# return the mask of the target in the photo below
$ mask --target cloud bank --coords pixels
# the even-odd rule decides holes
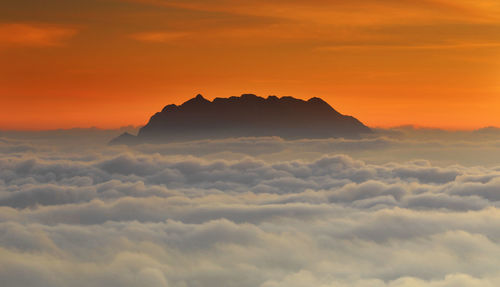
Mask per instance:
[[[88,145],[82,138],[79,145],[54,136],[52,143],[40,136],[4,134],[0,141],[0,277],[6,286],[333,286],[494,286],[499,279],[500,249],[500,168],[493,165],[449,164],[436,154],[438,150],[465,150],[474,155],[474,150],[495,149],[496,131],[481,131],[473,135],[401,130],[386,131],[373,138],[348,141],[339,139],[286,141],[276,138],[253,138],[160,145],[144,145],[133,148]],[[411,149],[415,154],[383,161],[383,154],[407,154]],[[105,139],[109,133],[97,132]],[[73,136],[83,131],[71,131]]]

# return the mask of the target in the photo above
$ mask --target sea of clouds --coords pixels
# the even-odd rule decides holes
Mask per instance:
[[[158,145],[106,146],[107,142],[121,131],[79,130],[40,132],[0,132],[0,280],[2,286],[214,286],[271,287],[317,286],[326,287],[495,286],[500,280],[500,132],[496,129],[461,132],[402,128],[390,130],[378,130],[375,135],[362,139],[284,140],[277,138],[249,138],[199,141]]]

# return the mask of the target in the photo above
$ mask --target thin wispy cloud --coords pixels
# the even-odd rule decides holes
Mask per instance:
[[[144,32],[140,33],[136,33],[128,36],[133,39],[141,42],[150,43],[164,43],[173,42],[180,39],[184,38],[189,35],[189,33],[177,32]]]
[[[78,29],[61,26],[46,24],[16,23],[8,23],[4,24],[0,24],[0,46],[19,46],[42,47],[61,46],[65,44],[67,40],[74,36],[78,33]]]
[[[331,24],[372,25],[382,24],[427,23],[466,22],[477,23],[496,22],[500,20],[496,12],[500,11],[500,6],[496,0],[480,0],[476,1],[460,0],[456,1],[446,0],[436,0],[416,1],[412,0],[396,1],[361,0],[351,1],[326,1],[322,0],[306,1],[299,0],[295,1],[275,1],[271,2],[259,0],[243,1],[238,2],[222,0],[208,2],[199,0],[181,1],[157,0],[126,0],[130,2],[134,2],[163,7],[176,7],[186,9],[202,11],[216,11],[230,13],[280,17],[286,19],[306,20]]]
[[[457,43],[417,44],[413,45],[389,44],[373,44],[369,43],[363,44],[343,44],[327,46],[322,46],[315,49],[321,51],[349,50],[361,50],[365,49],[372,50],[374,49],[379,50],[446,50],[467,49],[500,48],[500,42],[493,42],[491,43]]]

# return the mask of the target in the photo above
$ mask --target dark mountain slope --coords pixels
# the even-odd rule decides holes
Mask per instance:
[[[114,139],[111,143],[118,144],[123,143],[127,144],[142,142],[163,142],[212,138],[268,136],[277,136],[288,139],[307,138],[356,137],[363,133],[371,133],[369,128],[353,117],[342,115],[320,98],[312,98],[306,101],[289,97],[280,97],[270,96],[266,98],[259,97],[252,94],[245,94],[240,97],[217,98],[212,101],[207,100],[200,95],[187,101],[181,105],[168,105],[161,111],[152,116],[147,125],[140,129],[137,137],[127,134]]]

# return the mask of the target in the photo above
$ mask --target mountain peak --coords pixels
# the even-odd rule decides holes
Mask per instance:
[[[206,99],[200,94],[197,95],[197,96],[183,103],[180,107],[193,106],[201,105],[203,104],[207,104],[211,102]]]
[[[254,94],[242,94],[241,97],[243,99],[264,99],[260,97],[259,97]]]
[[[316,97],[314,97],[310,98],[307,102],[311,103],[324,104],[328,104],[325,101],[320,98]]]
[[[281,97],[271,96],[265,98],[248,93],[238,97],[216,98],[212,101],[207,100],[200,94],[178,106],[173,104],[165,106],[162,111],[153,115],[147,125],[140,130],[136,140],[143,142],[155,142],[192,140],[212,138],[275,136],[292,139],[299,138],[355,137],[372,131],[354,117],[341,115],[321,98],[313,97],[306,101],[288,96]],[[112,142],[132,141],[132,135],[123,135]]]

